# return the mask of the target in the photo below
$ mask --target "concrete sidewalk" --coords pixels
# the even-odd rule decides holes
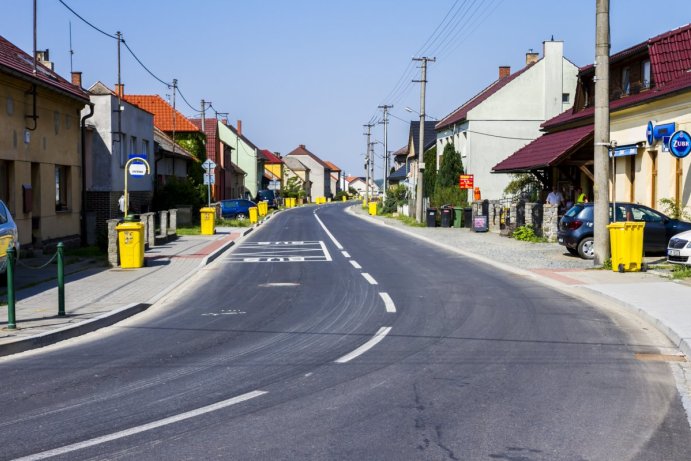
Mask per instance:
[[[691,356],[691,280],[675,281],[659,271],[619,273],[608,270],[595,269],[592,262],[570,255],[563,246],[555,243],[531,243],[518,241],[492,233],[475,233],[468,229],[411,227],[395,219],[369,215],[359,206],[351,206],[348,211],[361,218],[393,229],[465,256],[546,284],[560,291],[595,305],[623,308],[635,313],[659,329],[687,356]],[[664,261],[664,256],[644,258],[648,264]]]
[[[186,280],[190,275],[213,260],[233,245],[237,239],[250,232],[253,228],[219,228],[215,236],[182,236],[164,245],[156,246],[145,253],[145,267],[138,269],[108,268],[88,260],[65,265],[65,316],[58,316],[58,299],[55,264],[49,264],[41,269],[31,270],[27,266],[36,266],[49,260],[48,257],[25,260],[17,265],[15,314],[17,329],[7,330],[7,305],[0,307],[3,315],[0,319],[0,356],[12,354],[47,345],[108,326],[146,309]]]

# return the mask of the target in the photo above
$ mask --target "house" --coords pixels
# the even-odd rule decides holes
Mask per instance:
[[[310,169],[297,158],[295,157],[286,157],[283,158],[285,168],[284,169],[284,187],[292,177],[297,177],[303,189],[305,197],[308,197],[311,189]]]
[[[284,173],[283,175],[284,163],[281,157],[265,148],[261,153],[265,160],[264,163],[264,172],[262,182],[262,189],[280,190],[283,183]]]
[[[408,172],[408,166],[409,162],[407,161],[408,155],[408,146],[406,145],[397,150],[391,154],[393,159],[392,172],[389,173],[388,179],[388,183],[390,186],[397,185],[407,180]],[[436,141],[436,134],[435,136],[435,143]]]
[[[496,199],[501,198],[510,179],[507,175],[492,175],[492,166],[539,136],[540,124],[572,106],[575,94],[578,68],[563,56],[564,43],[560,41],[551,40],[543,42],[543,57],[532,51],[526,54],[525,66],[513,74],[508,66],[499,66],[499,78],[436,124],[438,155],[442,155],[445,144],[452,143],[456,151],[460,153],[466,173],[474,175],[475,186],[480,188],[483,198]]]
[[[98,80],[88,91],[94,114],[87,120],[86,125],[90,132],[86,148],[84,168],[86,208],[88,219],[92,224],[87,241],[93,244],[98,234],[106,231],[108,219],[118,218],[122,216],[119,206],[119,199],[123,195],[125,187],[126,164],[132,156],[140,156],[146,159],[152,170],[152,174],[139,177],[128,176],[128,209],[136,213],[148,211],[154,195],[155,173],[153,169],[156,165],[154,157],[154,135],[153,114],[125,101],[121,95],[113,91]],[[88,115],[91,109],[82,109],[82,116]]]
[[[364,197],[367,195],[367,190],[366,179],[362,177],[351,177],[346,177],[346,182],[349,189],[351,188],[354,189],[359,196]],[[370,187],[370,192],[375,196],[379,194],[379,189],[374,182],[371,182]],[[371,189],[373,185],[375,189]]]
[[[331,182],[330,169],[324,161],[308,150],[304,144],[301,144],[287,155],[286,158],[291,157],[297,159],[310,170],[310,176],[311,186],[308,192],[308,201],[313,201],[318,197],[332,197],[333,193],[331,189]]]
[[[405,157],[405,161],[407,165],[407,180],[403,182],[407,187],[414,188],[417,182],[419,155],[420,121],[411,121],[408,139],[408,143]],[[423,154],[434,147],[437,141],[437,136],[434,130],[437,122],[433,121],[425,121],[424,139],[423,146]],[[426,168],[434,168],[434,165],[426,165]]]
[[[691,186],[689,172],[691,157],[674,156],[669,145],[669,137],[676,131],[691,131],[691,25],[687,25],[647,40],[610,56],[610,140],[617,144],[609,153],[613,159],[614,189],[610,183],[613,200],[636,202],[660,209],[660,199],[670,199],[679,206],[691,206]],[[587,65],[579,69],[575,101],[572,108],[542,124],[543,135],[494,166],[493,171],[499,173],[533,172],[547,187],[555,184],[562,189],[566,196],[572,196],[575,187],[579,187],[591,198],[593,189],[594,95],[594,65]]]
[[[260,153],[260,149],[245,136],[242,133],[242,125],[241,121],[237,121],[237,129],[224,120],[220,120],[218,126],[220,139],[226,145],[231,147],[232,151],[230,161],[244,172],[244,182],[240,194],[235,195],[231,198],[248,197],[254,200],[261,185],[264,168],[264,159]]]
[[[179,145],[174,145],[172,138],[167,135],[161,130],[154,126],[154,159],[155,169],[153,173],[156,175],[156,185],[160,186],[164,185],[172,178],[182,179],[187,177],[190,166],[194,163],[199,163],[199,159]]]
[[[333,195],[337,194],[341,190],[341,169],[331,162],[329,161],[323,161],[329,168],[331,172],[330,175],[330,189]]]
[[[73,83],[58,75],[49,63],[34,62],[32,57],[0,35],[0,99],[4,108],[0,112],[0,198],[6,203],[16,222],[21,245],[39,248],[53,245],[60,241],[68,243],[73,240],[79,243],[80,235],[85,235],[86,219],[79,220],[83,210],[82,180],[83,154],[81,109],[90,102],[88,94],[81,88],[80,73],[73,73]],[[48,51],[40,53],[47,62]]]

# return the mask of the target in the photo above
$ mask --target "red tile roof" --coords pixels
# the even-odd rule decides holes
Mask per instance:
[[[218,139],[217,134],[218,128],[218,124],[215,118],[205,119],[204,129],[204,133],[206,136],[206,157],[219,165],[222,163],[218,155]],[[193,124],[201,131],[202,120],[193,118],[188,120]]]
[[[266,163],[271,164],[280,164],[284,163],[281,158],[276,155],[267,149],[261,150],[262,155],[263,154],[266,159]]]
[[[592,140],[594,128],[592,124],[543,135],[517,151],[506,159],[493,167],[493,172],[522,172],[554,165],[561,159]]]
[[[342,171],[341,169],[331,162],[329,161],[324,161],[324,163],[328,166],[331,171],[338,171],[338,172]]]
[[[77,99],[86,103],[89,101],[89,96],[85,91],[71,83],[40,63],[37,63],[37,72],[34,74],[33,70],[34,66],[32,57],[1,36],[0,37],[0,72],[12,74],[17,77],[40,86],[46,87],[63,94],[73,99]]]
[[[522,69],[512,74],[507,77],[501,78],[495,81],[479,93],[450,114],[438,122],[435,127],[436,130],[440,130],[446,127],[463,120],[466,118],[469,111],[476,107],[509,83],[515,79],[536,63],[531,63]]]
[[[178,111],[173,109],[164,99],[157,95],[126,95],[122,98],[130,103],[134,104],[151,113],[154,114],[154,125],[165,132],[200,132],[201,130],[197,127],[188,119]],[[175,123],[172,122],[175,118]]]

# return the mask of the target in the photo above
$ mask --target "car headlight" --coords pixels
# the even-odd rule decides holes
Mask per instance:
[[[686,248],[690,248],[691,250],[691,239],[688,244],[687,242]]]

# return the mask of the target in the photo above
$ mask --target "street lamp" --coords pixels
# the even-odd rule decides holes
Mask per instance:
[[[413,113],[418,115],[418,116],[420,115],[419,112],[409,107],[405,107],[404,110],[410,113]],[[425,114],[425,117],[434,120],[439,120],[438,118],[428,115],[430,114]]]

